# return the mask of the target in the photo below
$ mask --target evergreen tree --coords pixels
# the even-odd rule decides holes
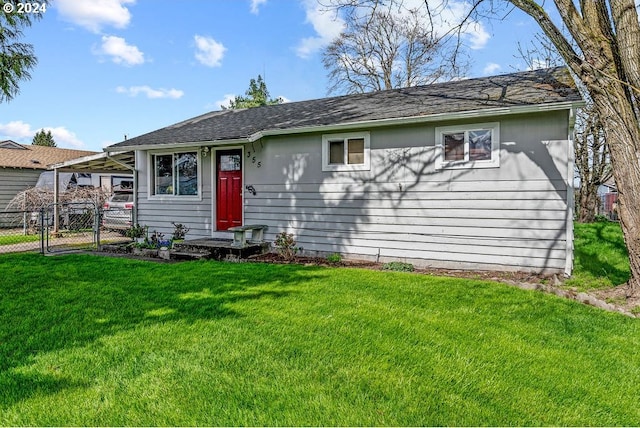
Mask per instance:
[[[236,96],[234,100],[231,100],[228,106],[222,106],[223,109],[239,109],[256,107],[283,103],[283,99],[279,97],[274,99],[269,98],[270,94],[262,77],[259,75],[257,79],[251,79],[250,82],[249,88],[245,93],[246,96]]]
[[[46,146],[51,147],[56,147],[56,144],[53,138],[50,130],[45,132],[43,128],[37,132],[33,138],[32,145]]]
[[[37,65],[37,59],[32,45],[19,41],[23,36],[23,29],[31,26],[33,20],[40,20],[43,13],[18,13],[16,9],[17,2],[13,0],[4,0],[0,9],[0,103],[12,100],[19,92],[19,83],[31,78],[30,71]],[[45,12],[49,0],[43,0],[39,3],[39,11]]]

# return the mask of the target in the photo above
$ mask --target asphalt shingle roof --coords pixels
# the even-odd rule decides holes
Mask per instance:
[[[327,98],[246,109],[213,111],[110,146],[114,148],[158,144],[190,143],[244,139],[258,132],[286,130],[380,120],[418,117],[505,107],[530,106],[566,102],[579,102],[581,98],[565,66],[550,69],[538,70],[392,90]]]
[[[96,154],[98,152],[68,149],[53,147],[33,145],[23,145],[7,140],[5,141],[0,141],[0,167],[38,169],[47,169],[48,165],[62,162],[90,155]]]

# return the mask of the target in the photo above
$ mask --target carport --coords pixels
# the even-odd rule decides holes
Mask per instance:
[[[137,207],[137,187],[138,189],[137,175],[135,167],[135,151],[123,151],[121,152],[105,152],[87,156],[52,165],[47,168],[54,171],[54,205],[57,206],[59,201],[59,172],[65,172],[98,173],[124,173],[133,175],[134,203]],[[57,231],[59,227],[59,221],[57,213],[54,216],[54,230]],[[133,216],[134,225],[137,221],[137,213],[134,209]]]

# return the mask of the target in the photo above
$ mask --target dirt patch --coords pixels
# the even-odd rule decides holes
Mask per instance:
[[[626,297],[627,289],[626,285],[621,285],[614,288],[610,288],[601,290],[593,290],[588,293],[610,304],[621,308],[637,315],[638,311],[640,308],[640,297]]]

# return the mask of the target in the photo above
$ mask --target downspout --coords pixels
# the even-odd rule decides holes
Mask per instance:
[[[568,152],[566,188],[567,188],[566,233],[566,244],[565,277],[570,277],[573,269],[574,243],[574,221],[573,223],[575,201],[574,192],[575,153],[574,146],[574,141],[575,111],[573,107],[569,111],[569,131],[567,148]]]

